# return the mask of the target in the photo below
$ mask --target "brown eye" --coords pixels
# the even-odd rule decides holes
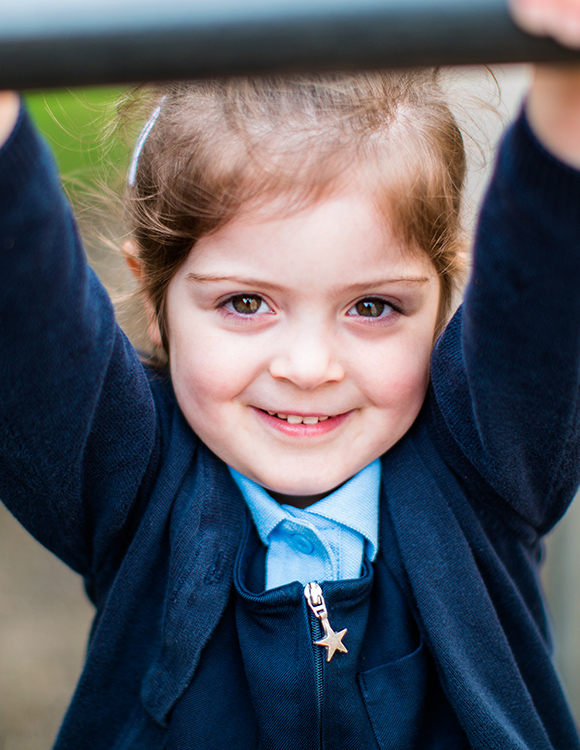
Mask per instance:
[[[239,295],[232,298],[229,303],[236,312],[241,315],[252,315],[258,312],[263,304],[265,304],[259,296],[253,295]]]
[[[381,316],[387,306],[385,302],[379,299],[365,299],[367,300],[362,300],[356,303],[355,308],[358,315],[366,317],[376,318]]]

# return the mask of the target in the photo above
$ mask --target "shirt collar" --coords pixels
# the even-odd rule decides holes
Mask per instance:
[[[304,510],[305,514],[314,514],[343,525],[361,534],[369,542],[371,549],[370,559],[374,560],[378,551],[378,532],[380,473],[380,462],[378,458],[362,470],[334,492]],[[243,494],[255,522],[260,539],[265,545],[269,544],[269,535],[280,522],[292,515],[295,519],[299,514],[294,507],[279,504],[259,485],[228,466],[234,480]]]

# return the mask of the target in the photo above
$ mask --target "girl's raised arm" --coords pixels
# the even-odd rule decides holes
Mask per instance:
[[[542,66],[537,69],[525,106],[525,113],[507,133],[499,152],[496,170],[481,211],[475,245],[472,278],[467,289],[462,313],[451,323],[436,347],[433,363],[433,385],[438,406],[455,440],[447,445],[447,454],[470,483],[469,464],[487,481],[486,500],[508,514],[505,503],[536,530],[544,533],[559,519],[574,496],[580,477],[580,294],[580,254],[577,249],[580,232],[580,69]],[[580,0],[513,0],[514,12],[527,28],[580,46]],[[457,358],[457,338],[461,337],[461,356]]]
[[[580,168],[580,67],[558,66],[536,66],[532,87],[527,100],[527,114],[532,130],[545,147],[562,161],[576,168]],[[562,44],[580,49],[580,0],[510,0],[513,17],[524,29],[533,34],[551,36]]]
[[[156,410],[146,373],[135,352],[117,324],[109,297],[86,261],[71,209],[63,194],[51,154],[36,133],[16,94],[6,93],[0,97],[0,134],[5,139],[0,151],[0,389],[0,498],[36,538],[79,572],[88,575],[101,565],[126,526],[147,469],[152,467],[159,434]]]

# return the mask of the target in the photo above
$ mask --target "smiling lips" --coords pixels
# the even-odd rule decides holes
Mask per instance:
[[[329,419],[329,416],[304,416],[271,412],[273,411],[266,411],[270,416],[274,416],[278,418],[286,421],[290,424],[298,425],[296,424],[314,425]]]
[[[350,416],[353,410],[331,415],[304,414],[300,415],[283,413],[260,409],[256,409],[256,413],[273,429],[286,435],[297,438],[302,437],[313,438],[317,436],[321,437],[338,429]]]

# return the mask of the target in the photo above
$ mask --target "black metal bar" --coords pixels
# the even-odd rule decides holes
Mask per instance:
[[[18,89],[118,83],[266,72],[326,69],[352,69],[425,65],[523,62],[578,59],[578,53],[562,48],[551,40],[531,37],[518,30],[510,19],[503,0],[99,0],[6,0],[0,12],[0,88]]]

